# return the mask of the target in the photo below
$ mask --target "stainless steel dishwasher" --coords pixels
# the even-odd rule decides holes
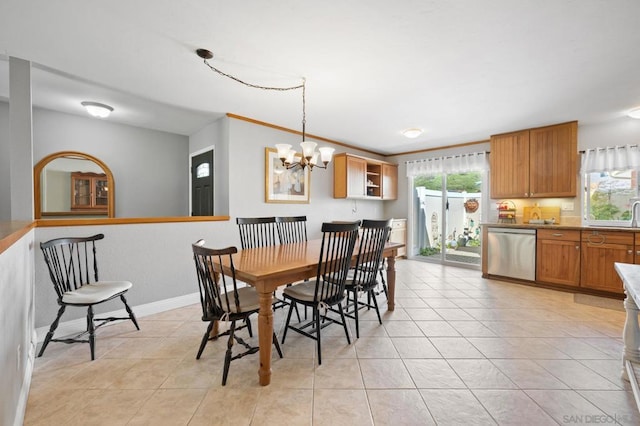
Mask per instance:
[[[488,230],[488,237],[487,270],[488,274],[533,281],[535,280],[536,258],[536,229],[500,228],[489,228]]]

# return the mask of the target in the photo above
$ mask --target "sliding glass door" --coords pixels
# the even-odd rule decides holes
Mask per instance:
[[[465,172],[463,173],[441,173],[429,175],[418,175],[413,177],[413,212],[412,216],[413,242],[413,256],[418,259],[440,262],[480,266],[481,231],[480,233],[483,172]]]

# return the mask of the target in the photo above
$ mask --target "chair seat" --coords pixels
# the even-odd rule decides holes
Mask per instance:
[[[311,281],[304,282],[287,287],[283,291],[283,295],[287,296],[295,300],[309,302],[313,302],[315,292],[316,284],[315,280]]]
[[[287,287],[283,291],[283,295],[284,295],[297,301],[310,303],[314,301],[314,297],[316,286],[315,280],[311,281],[304,282]]]
[[[377,282],[375,281],[367,283],[362,280],[355,280],[355,270],[351,268],[348,272],[347,277],[345,281],[345,289],[349,289],[357,287],[361,287],[364,290],[368,290],[368,289],[377,285]]]
[[[259,310],[260,305],[259,300],[259,295],[255,288],[251,287],[240,287],[237,291],[239,302],[239,311],[236,307],[233,301],[233,294],[229,294],[230,299],[231,301],[230,305],[231,311],[228,313],[245,313],[253,311]]]
[[[361,270],[370,271],[376,271],[376,272],[383,268],[383,264],[381,263],[377,264],[373,264],[371,262],[364,264],[359,266],[359,267]]]
[[[94,304],[108,300],[113,297],[128,290],[132,287],[132,283],[127,281],[100,281],[94,283],[86,284],[73,291],[69,291],[64,293],[62,298],[62,302],[68,304]]]

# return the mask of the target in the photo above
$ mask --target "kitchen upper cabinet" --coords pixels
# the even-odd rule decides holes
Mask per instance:
[[[491,151],[490,160],[491,168],[491,198],[572,197],[577,196],[577,121],[562,124],[491,136]]]
[[[582,231],[581,286],[587,288],[619,293],[623,293],[623,283],[614,268],[614,262],[634,263],[634,246],[635,234],[630,232],[584,231]]]
[[[577,193],[577,121],[563,124],[539,128],[530,130],[529,171],[530,197],[575,197]]]
[[[548,283],[567,285],[576,287],[580,285],[580,242],[581,236],[579,230],[564,230],[538,229],[537,234],[537,242],[536,281]]]
[[[521,131],[519,132],[497,135],[491,137],[490,146],[490,151],[491,198],[519,198],[528,197],[529,191],[529,131]]]
[[[382,163],[382,200],[393,200],[397,199],[398,170],[398,166],[394,164],[390,164]]]
[[[345,153],[335,155],[333,160],[334,180],[334,198],[358,198],[384,200],[391,200],[397,198],[397,165],[354,155]]]

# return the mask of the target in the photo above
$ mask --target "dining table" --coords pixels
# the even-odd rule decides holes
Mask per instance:
[[[271,367],[273,324],[273,293],[279,287],[299,281],[316,277],[322,243],[322,239],[315,239],[310,241],[245,249],[239,251],[232,256],[236,279],[255,287],[259,295],[260,306],[258,316],[259,364],[259,383],[264,386],[269,385],[271,380]],[[395,262],[399,249],[404,247],[403,243],[387,242],[384,247],[383,256],[386,260],[386,270],[388,291],[387,300],[388,310],[394,311],[395,283],[396,279]],[[230,275],[231,271],[229,263],[214,266],[223,274]],[[356,260],[359,248],[357,243],[353,253],[353,261]]]

